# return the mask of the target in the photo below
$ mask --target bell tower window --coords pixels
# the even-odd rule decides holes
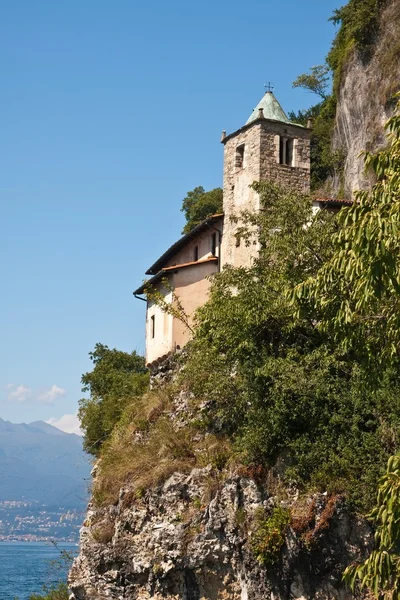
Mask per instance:
[[[238,168],[243,168],[244,164],[244,159],[245,147],[244,143],[236,148],[235,161],[235,166]]]
[[[280,137],[279,158],[279,163],[284,165],[293,166],[293,153],[294,141],[295,140],[283,137]]]

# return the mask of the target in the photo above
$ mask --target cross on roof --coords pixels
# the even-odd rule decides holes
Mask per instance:
[[[266,90],[266,91],[271,92],[275,89],[274,88],[271,82],[268,82],[268,84],[264,84],[264,86]]]

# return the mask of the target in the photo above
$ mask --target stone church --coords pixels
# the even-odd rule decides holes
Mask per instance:
[[[134,292],[135,297],[141,297],[144,293],[146,285],[152,285],[162,294],[166,302],[171,303],[177,296],[185,313],[190,316],[207,301],[210,283],[209,276],[219,271],[224,265],[249,266],[257,252],[257,246],[246,246],[237,234],[238,225],[230,218],[244,210],[255,212],[259,210],[259,196],[251,187],[252,182],[268,180],[283,184],[301,192],[308,193],[310,189],[310,141],[311,129],[290,122],[284,111],[272,92],[267,91],[244,125],[228,135],[223,131],[221,141],[224,147],[223,192],[223,213],[211,216],[171,246],[145,273],[151,278]],[[162,310],[160,306],[148,299],[146,314],[146,362],[149,367],[155,366],[171,352],[184,346],[190,338],[191,331],[179,318]],[[327,198],[316,198],[314,202],[315,208],[326,207],[336,211],[340,206],[340,201]]]

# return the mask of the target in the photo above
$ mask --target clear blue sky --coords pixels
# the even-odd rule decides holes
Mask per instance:
[[[75,414],[80,393],[80,374],[90,368],[88,353],[97,341],[118,349],[144,351],[144,304],[134,299],[131,291],[141,283],[146,269],[179,235],[184,221],[179,207],[186,192],[201,184],[208,190],[222,184],[222,148],[219,141],[222,128],[230,132],[243,125],[264,92],[264,82],[273,81],[276,95],[286,111],[308,107],[316,98],[291,86],[297,75],[324,61],[335,31],[328,19],[341,2],[330,0],[289,0],[285,2],[224,0],[196,2],[177,0],[164,1],[110,0],[6,0],[2,3],[0,69],[2,83],[0,145],[1,172],[0,183],[1,215],[0,262],[2,289],[0,300],[0,417],[16,422],[55,418]]]

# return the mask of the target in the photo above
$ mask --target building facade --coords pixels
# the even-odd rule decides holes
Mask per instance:
[[[210,282],[209,277],[220,269],[221,245],[223,230],[223,214],[211,216],[171,246],[145,273],[151,278],[134,291],[134,295],[140,299],[146,292],[146,287],[151,286],[162,297],[164,302],[171,306],[172,311],[165,311],[162,306],[150,298],[146,299],[146,362],[148,366],[156,365],[172,352],[183,347],[190,338],[194,314],[197,308],[205,303],[208,297]]]
[[[240,239],[238,218],[243,211],[254,213],[260,209],[260,199],[252,184],[264,180],[272,181],[303,193],[310,193],[310,129],[291,123],[272,92],[267,91],[243,127],[230,134],[223,132],[221,140],[224,146],[223,191],[223,214],[211,216],[170,247],[146,272],[151,278],[134,292],[135,296],[147,301],[146,320],[146,362],[148,366],[155,366],[171,352],[184,346],[190,339],[194,312],[208,299],[210,276],[228,264],[235,266],[250,266],[259,251],[257,242],[248,246]],[[173,309],[167,311],[151,299],[142,298],[148,285],[153,286],[161,298]],[[314,210],[325,208],[339,209],[343,201],[317,197],[314,201]],[[187,318],[179,318],[178,304]]]
[[[223,132],[222,141],[224,148],[223,195],[224,225],[224,235],[222,245],[222,263],[237,266],[249,266],[258,252],[257,244],[248,246],[241,242],[237,233],[239,225],[232,218],[244,211],[255,212],[259,211],[259,194],[251,187],[254,182],[267,180],[279,183],[305,193],[310,192],[310,129],[291,123],[271,91],[268,91],[254,110],[245,125],[238,130],[228,135]]]

